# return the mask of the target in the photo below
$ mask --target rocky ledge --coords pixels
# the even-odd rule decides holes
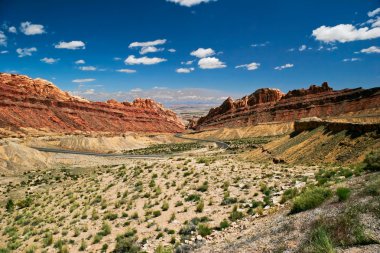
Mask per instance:
[[[150,99],[137,99],[132,102],[118,102],[114,100],[110,100],[106,102],[91,102],[81,98],[73,96],[68,93],[61,90],[52,83],[42,79],[32,79],[24,75],[20,75],[4,73],[0,73],[0,128],[16,131],[24,128],[41,129],[57,133],[72,133],[77,131],[84,132],[101,132],[122,133],[130,131],[135,132],[166,132],[171,133],[182,132],[184,129],[184,125],[174,112],[164,109],[163,106]]]
[[[374,108],[380,108],[380,88],[364,89],[360,88],[352,89],[347,89],[335,91],[325,82],[320,86],[312,85],[307,89],[290,90],[286,95],[277,89],[259,89],[250,95],[234,101],[231,97],[224,101],[221,106],[211,109],[207,115],[200,118],[196,124],[192,123],[193,129],[201,130],[218,128],[223,127],[239,127],[253,125],[260,123],[275,122],[288,122],[297,120],[307,117],[319,117],[323,118],[328,117],[338,116],[345,113],[358,112]]]

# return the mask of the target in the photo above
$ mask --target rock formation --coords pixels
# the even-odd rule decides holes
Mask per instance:
[[[42,129],[58,133],[71,133],[76,131],[93,132],[102,132],[121,133],[129,131],[136,132],[182,132],[184,129],[184,125],[174,112],[164,109],[163,106],[150,99],[137,99],[131,103],[127,102],[120,103],[114,100],[110,100],[106,102],[91,102],[84,99],[73,96],[66,92],[64,92],[48,81],[41,79],[32,79],[23,75],[0,73],[0,128],[16,131],[23,128]]]
[[[193,128],[198,130],[209,129],[224,127],[237,127],[253,125],[260,123],[275,122],[288,122],[307,117],[320,117],[322,118],[334,116],[338,116],[345,113],[358,112],[372,108],[376,108],[380,109],[380,88],[364,89],[360,88],[335,91],[325,82],[320,86],[312,85],[307,89],[302,89],[289,91],[285,96],[280,90],[274,89],[260,89],[248,96],[242,98],[234,101],[231,97],[224,101],[220,107],[212,108],[206,116],[200,118],[197,123]]]

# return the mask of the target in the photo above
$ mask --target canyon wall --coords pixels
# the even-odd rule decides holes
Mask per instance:
[[[135,132],[160,132],[175,133],[184,131],[184,125],[174,112],[164,109],[163,106],[150,99],[137,99],[132,102],[126,102],[120,103],[114,100],[103,102],[91,102],[81,98],[73,96],[68,93],[61,90],[51,83],[42,79],[32,79],[23,75],[0,73],[0,128],[15,131],[25,128],[39,129],[58,133],[91,132],[123,133],[128,131]]]
[[[218,107],[212,108],[206,116],[200,118],[196,124],[193,124],[193,128],[199,130],[220,128],[223,127],[239,127],[253,125],[260,123],[275,122],[288,122],[297,120],[308,117],[318,117],[323,118],[335,116],[353,112],[358,112],[374,108],[380,109],[380,88],[365,89],[359,88],[334,91],[326,82],[320,86],[312,85],[307,89],[290,90],[286,95],[277,89],[260,89],[248,96],[242,98],[235,101],[230,97]]]

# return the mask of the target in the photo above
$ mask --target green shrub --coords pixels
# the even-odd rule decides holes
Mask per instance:
[[[52,245],[53,241],[53,237],[52,232],[51,234],[50,232],[46,234],[44,240],[43,238],[43,243],[45,247]]]
[[[328,198],[332,195],[331,190],[328,189],[323,187],[312,187],[314,188],[309,188],[307,189],[297,197],[294,199],[292,209],[291,207],[291,212],[292,214],[300,212],[314,208],[320,205]]]
[[[157,253],[170,253],[174,252],[173,247],[171,246],[164,246],[160,244],[155,250],[154,252]]]
[[[203,212],[204,208],[204,203],[203,199],[202,199],[198,201],[196,208],[196,212],[200,213]]]
[[[165,200],[161,208],[163,211],[167,211],[169,208],[169,203],[166,201]]]
[[[366,170],[373,171],[380,171],[380,150],[379,150],[371,152],[367,155],[364,161],[365,165],[364,169]]]
[[[341,187],[336,189],[336,194],[338,197],[339,201],[343,201],[347,200],[350,196],[351,194],[351,190],[349,188]]]
[[[14,208],[14,203],[12,199],[10,199],[7,201],[6,208],[7,212],[13,212]]]
[[[337,252],[335,251],[331,240],[330,235],[325,227],[321,226],[319,226],[312,230],[309,242],[309,245],[306,246],[305,252],[313,252],[317,253],[318,252],[329,253],[333,253]]]
[[[298,193],[298,189],[296,188],[292,188],[285,190],[280,201],[281,205],[282,204],[289,200],[294,198]]]
[[[236,209],[238,209],[238,207],[236,204],[233,208],[233,209],[229,217],[229,218],[231,221],[235,221],[243,218],[244,216],[244,214]]]
[[[125,252],[132,253],[137,253],[141,251],[141,249],[139,245],[137,243],[137,237],[133,236],[119,235],[118,237],[117,235],[115,249],[112,251],[115,253],[127,253]]]
[[[200,195],[196,194],[192,194],[188,196],[185,198],[185,201],[189,202],[191,201],[195,202],[200,200]]]
[[[224,219],[224,220],[220,222],[219,228],[222,230],[228,228],[230,225],[228,221],[229,220]]]
[[[206,224],[201,223],[202,224],[199,224],[197,229],[199,236],[200,234],[203,238],[204,237],[211,234],[212,233],[212,229]]]

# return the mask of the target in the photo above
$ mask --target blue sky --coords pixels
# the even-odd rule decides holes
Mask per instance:
[[[239,97],[263,87],[280,88],[283,92],[327,81],[336,89],[355,87],[380,87],[380,1],[376,0],[261,1],[247,0],[148,0],[100,1],[68,0],[42,1],[0,0],[0,71],[18,73],[50,80],[62,89],[93,100],[115,98],[119,100],[130,100],[136,97],[151,97],[165,104],[202,103],[219,104],[226,96]]]

